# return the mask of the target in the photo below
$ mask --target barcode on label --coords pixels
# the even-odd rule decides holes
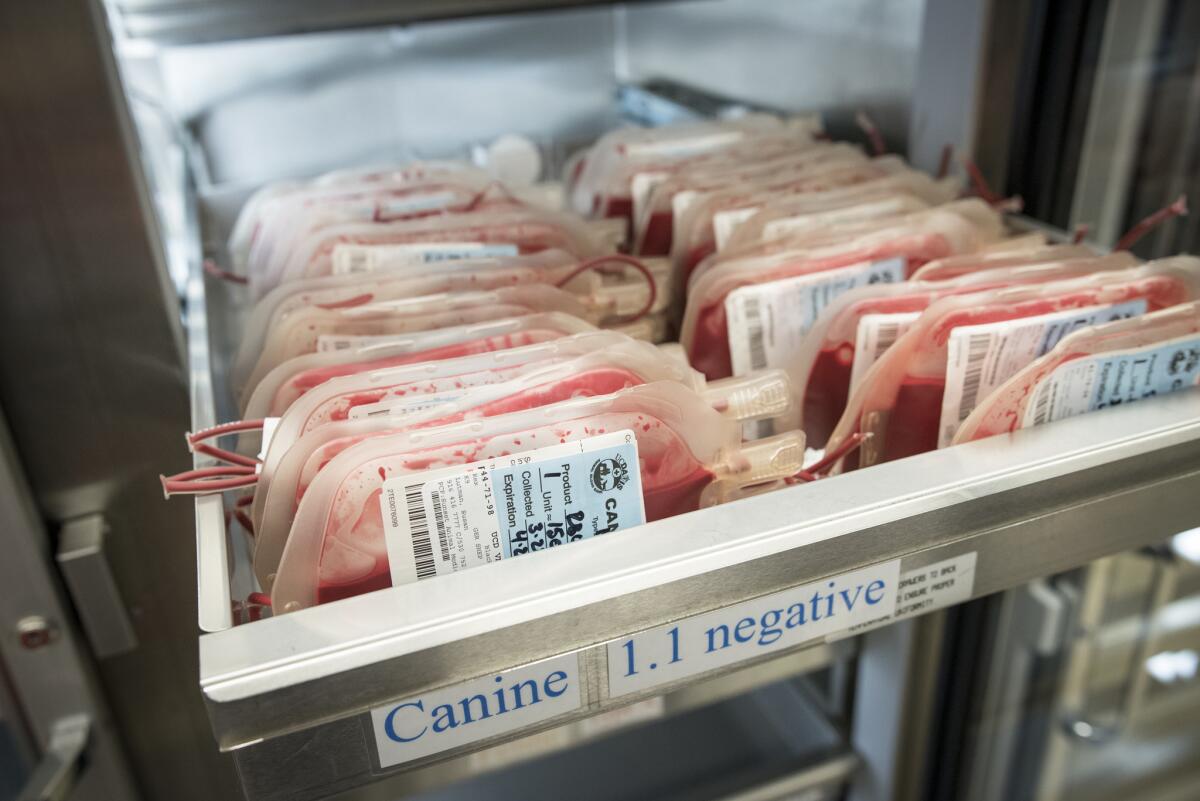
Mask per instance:
[[[886,322],[879,325],[874,351],[872,355],[872,362],[877,361],[883,354],[899,337],[903,330],[907,328],[907,324],[897,321],[895,322]]]
[[[970,336],[968,343],[968,351],[963,383],[963,389],[958,414],[958,423],[962,422],[968,417],[975,407],[982,380],[982,376],[985,360],[992,342],[992,336],[988,334],[979,334]]]
[[[406,486],[405,491],[406,512],[409,521],[417,578],[422,579],[436,576],[436,567],[433,557],[426,508],[422,498],[423,483]]]
[[[750,354],[751,370],[764,369],[767,365],[767,357],[765,347],[765,330],[763,325],[761,303],[760,298],[752,295],[745,297],[743,308]]]
[[[443,562],[449,562],[449,555],[447,522],[440,492],[433,491],[430,497],[434,515],[435,526],[438,536],[441,555]]]
[[[1038,395],[1036,399],[1033,420],[1033,425],[1039,425],[1043,424],[1047,421],[1050,409],[1050,405],[1051,398],[1054,394],[1049,387],[1043,386],[1042,390]]]

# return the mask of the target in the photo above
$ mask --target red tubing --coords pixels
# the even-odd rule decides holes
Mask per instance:
[[[212,259],[204,259],[202,265],[204,272],[216,278],[229,282],[243,285],[248,284],[248,279],[246,276],[238,275],[217,265]]]
[[[855,120],[860,129],[866,134],[870,142],[875,156],[881,156],[886,154],[886,146],[882,135],[877,126],[868,114],[864,111],[860,110],[856,114]]]
[[[197,443],[192,446],[193,453],[206,455],[239,466],[253,467],[261,463],[258,459],[233,452],[226,449],[204,443]]]
[[[252,537],[255,535],[255,532],[252,520],[250,518],[245,512],[240,509],[236,509],[234,512],[234,517],[247,533]]]
[[[1087,223],[1079,223],[1075,228],[1072,237],[1072,244],[1078,245],[1082,243],[1090,231],[1090,225]]]
[[[1186,195],[1180,195],[1174,202],[1148,216],[1129,229],[1118,241],[1113,250],[1126,250],[1132,246],[1155,228],[1171,218],[1188,214]]]
[[[319,304],[314,304],[314,307],[325,310],[331,310],[352,308],[369,303],[374,299],[374,294],[370,293],[364,293],[345,300],[331,303]]]
[[[252,467],[227,465],[194,469],[171,476],[159,476],[164,492],[164,496],[168,498],[176,494],[206,494],[251,486],[257,481],[256,469]]]
[[[943,146],[939,163],[939,167],[936,176],[939,180],[944,178],[949,174],[949,170],[952,162],[953,153],[954,149],[952,144],[948,143]]]
[[[963,163],[968,173],[974,190],[980,198],[1000,211],[1017,213],[1023,209],[1023,200],[1018,196],[1007,198],[1002,197],[991,189],[978,166],[972,159],[964,158]]]
[[[963,163],[967,171],[974,189],[979,197],[989,204],[995,205],[1005,200],[991,189],[978,166],[972,159],[964,158]]]
[[[822,478],[822,474],[847,455],[856,449],[873,435],[869,433],[856,432],[843,441],[839,446],[823,456],[820,460],[808,468],[801,470],[792,478],[787,480],[787,483],[810,482]]]
[[[564,278],[555,285],[560,288],[585,272],[596,269],[608,263],[619,263],[632,267],[646,279],[649,290],[648,297],[642,309],[626,318],[618,320],[622,324],[634,323],[644,317],[652,310],[657,298],[657,288],[655,280],[652,274],[643,262],[633,257],[623,254],[614,253],[593,258],[579,264]]]
[[[238,432],[262,429],[264,424],[263,419],[235,421],[217,425],[195,432],[189,432],[186,436],[189,447],[193,447],[197,444],[206,440]]]

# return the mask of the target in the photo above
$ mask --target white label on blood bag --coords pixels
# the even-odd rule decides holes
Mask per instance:
[[[454,685],[372,709],[370,715],[380,768],[387,768],[542,722],[579,709],[582,703],[582,681],[577,655],[571,654]]]
[[[690,207],[700,199],[701,193],[695,190],[686,190],[675,193],[671,198],[672,208],[672,243],[682,243],[681,234],[681,228],[684,216]]]
[[[736,376],[767,367],[786,367],[799,348],[803,338],[823,310],[838,296],[851,289],[868,284],[901,282],[905,278],[905,258],[900,257],[876,262],[867,262],[781,280],[741,287],[729,293],[725,300],[727,327],[733,372]]]
[[[352,407],[348,414],[348,419],[365,419],[375,417],[403,417],[454,402],[463,396],[464,392],[437,392],[393,398]]]
[[[398,217],[448,207],[456,198],[456,193],[449,191],[430,193],[414,194],[397,197],[386,197],[379,200],[375,215],[385,220],[392,217]]]
[[[912,200],[907,196],[896,197],[855,205],[824,212],[817,212],[775,219],[764,225],[762,239],[767,240],[778,238],[794,232],[812,231],[821,227],[842,222],[882,218],[912,210]]]
[[[615,217],[590,220],[585,222],[585,226],[595,242],[605,251],[617,251],[622,249],[626,242],[628,234],[628,221],[623,217]]]
[[[653,189],[668,179],[671,174],[664,172],[641,172],[634,175],[631,182],[632,206],[633,221],[635,225],[639,224],[646,209]]]
[[[256,473],[261,472],[262,464],[266,457],[271,440],[277,428],[281,418],[277,417],[267,417],[263,419],[263,425],[261,430],[260,449],[257,457],[259,462],[256,466]]]
[[[896,605],[899,580],[899,559],[880,564],[688,618],[629,637],[610,642],[607,647],[609,698],[647,689],[805,643],[860,624],[892,616]]]
[[[713,220],[713,227],[717,249],[722,251],[739,225],[747,220],[759,211],[760,207],[755,206],[722,211],[715,214]]]
[[[867,314],[860,317],[857,328],[849,391],[853,393],[861,383],[870,368],[902,334],[910,328],[920,315],[920,311],[888,314]]]
[[[470,259],[509,257],[518,255],[518,245],[507,243],[458,242],[427,242],[381,245],[337,244],[332,251],[332,273],[337,274],[359,273],[410,268],[447,261]]]
[[[413,338],[411,334],[355,335],[329,334],[318,335],[316,348],[318,353],[325,353],[359,348],[366,346],[405,341],[409,341]]]
[[[938,448],[948,446],[961,425],[980,400],[1038,357],[1046,353],[1065,336],[1081,327],[1124,319],[1146,313],[1147,304],[1144,298],[1122,303],[1064,310],[1042,315],[973,326],[961,326],[953,329],[948,340],[946,380],[939,426]]]
[[[965,602],[972,597],[976,568],[977,552],[970,552],[926,566],[904,571],[899,575],[899,589],[894,613],[889,617],[851,628],[827,637],[828,642],[859,634],[928,612]]]
[[[1073,360],[1060,365],[1038,384],[1026,409],[1022,427],[1028,427],[1184,389],[1200,386],[1200,336],[1190,334],[1164,342]]]
[[[626,429],[458,467],[404,475],[384,481],[381,499],[385,538],[393,583],[398,585],[453,572],[640,525],[645,519],[636,437]],[[514,436],[514,445],[519,447],[520,434]]]
[[[743,131],[731,130],[696,136],[665,138],[654,141],[633,143],[625,146],[625,153],[629,158],[670,157],[682,157],[697,154],[734,143],[743,137]]]

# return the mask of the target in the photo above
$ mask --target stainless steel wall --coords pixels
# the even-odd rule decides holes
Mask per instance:
[[[113,59],[96,4],[79,0],[41,0],[33,3],[0,3],[0,407],[12,430],[15,449],[51,537],[34,545],[47,556],[54,553],[53,533],[67,520],[101,513],[110,526],[105,550],[139,643],[132,651],[97,662],[98,673],[141,788],[147,798],[226,799],[237,795],[231,760],[215,751],[198,691],[194,544],[190,503],[164,503],[156,475],[185,468],[189,463],[181,435],[189,422],[178,305],[163,268],[163,251],[149,203],[125,105],[116,87]],[[0,529],[0,560],[14,552],[13,541],[31,531],[11,526]],[[4,638],[14,637],[5,620]]]
[[[577,10],[162,48],[156,57],[162,78],[144,82],[195,135],[214,184],[250,184],[355,163],[397,158],[462,155],[468,145],[510,132],[524,132],[544,144],[581,143],[615,122],[613,98],[618,80],[662,76],[786,109],[830,111],[835,127],[846,129],[853,110],[864,107],[876,117],[894,149],[904,149],[924,0],[694,0]]]

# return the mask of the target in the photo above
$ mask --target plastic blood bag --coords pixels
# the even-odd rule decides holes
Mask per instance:
[[[517,208],[523,205],[506,194],[500,203],[490,198],[486,183],[456,179],[417,183],[357,185],[341,191],[325,190],[319,198],[284,198],[273,203],[247,256],[245,270],[248,275],[271,273],[286,261],[293,247],[323,229],[340,224],[359,222],[389,222],[482,209]]]
[[[716,235],[713,222],[717,213],[755,208],[773,198],[821,191],[843,186],[859,184],[893,175],[909,168],[897,157],[883,157],[860,164],[837,163],[815,166],[794,176],[785,177],[756,186],[737,187],[723,191],[699,194],[684,203],[676,196],[675,221],[671,253],[675,280],[686,284],[697,265],[716,250]]]
[[[689,289],[680,338],[693,365],[712,379],[731,375],[735,369],[744,370],[785,365],[791,352],[831,299],[861,284],[904,281],[922,263],[949,253],[969,251],[998,235],[1000,221],[983,228],[959,215],[934,209],[924,214],[920,222],[889,227],[836,244],[814,247],[741,262],[732,261],[702,273]],[[778,342],[775,354],[766,346]]]
[[[364,342],[377,341],[382,337],[465,325],[541,312],[556,311],[594,322],[597,316],[573,295],[547,285],[533,284],[480,292],[441,293],[340,308],[307,307],[287,316],[276,327],[269,329],[256,365],[247,380],[247,385],[253,386],[274,367],[293,357],[327,348],[336,349]]]
[[[295,439],[319,426],[332,421],[376,416],[409,415],[428,406],[427,395],[463,397],[463,404],[486,405],[508,412],[510,404],[525,404],[527,398],[560,393],[563,400],[578,394],[604,394],[628,386],[660,380],[674,380],[704,395],[707,383],[703,376],[648,344],[617,335],[618,342],[610,342],[600,351],[573,351],[589,339],[553,342],[492,355],[494,379],[458,374],[436,379],[414,375],[416,365],[353,374],[329,380],[304,395],[283,414],[273,434],[272,449],[288,447]],[[770,384],[770,402],[763,406],[762,388],[736,378],[715,383],[714,407],[721,411],[728,407],[753,409],[753,414],[738,413],[738,420],[780,415],[790,406],[790,387],[777,376]],[[535,357],[521,364],[515,358],[527,358],[535,348],[554,360],[549,364]],[[529,385],[516,389],[512,383],[518,380]],[[754,392],[753,398],[743,393]]]
[[[387,270],[378,274],[348,273],[289,282],[276,287],[255,303],[243,327],[242,337],[231,372],[235,388],[241,388],[254,367],[269,330],[280,325],[287,315],[308,307],[347,308],[384,300],[421,296],[443,292],[487,290],[530,283],[557,283],[579,260],[564,251],[549,250],[527,256],[466,259],[440,264],[432,271],[425,266],[419,274],[414,270]],[[591,271],[578,277],[590,290],[600,276]]]
[[[851,392],[861,381],[869,368],[932,302],[942,297],[1010,285],[1047,282],[1135,266],[1138,260],[1127,252],[1104,257],[1076,259],[969,273],[950,281],[911,281],[895,284],[874,284],[853,289],[833,300],[805,337],[786,368],[797,395],[797,405],[810,447],[822,447],[842,415]]]
[[[344,348],[335,347],[287,360],[264,376],[244,404],[243,418],[251,419],[278,416],[308,390],[338,376],[421,362],[433,362],[531,345],[585,332],[595,332],[595,327],[576,317],[558,312],[544,312],[482,323],[405,334],[357,343],[348,342]]]
[[[1182,256],[1127,270],[1041,285],[1012,287],[943,298],[934,303],[876,362],[848,402],[845,413],[828,440],[831,449],[855,432],[872,434],[861,450],[844,461],[846,467],[865,466],[935,449],[948,442],[984,392],[1040,356],[1074,328],[1139,315],[1191,300],[1200,295],[1200,260]]]
[[[472,387],[411,398],[397,394],[352,410],[345,418],[322,415],[331,408],[339,408],[346,399],[354,399],[348,385],[344,394],[336,381],[321,388],[328,400],[301,403],[281,420],[265,458],[256,491],[252,514],[256,532],[256,563],[266,575],[272,572],[297,504],[316,474],[338,453],[366,439],[415,428],[493,416],[549,405],[563,400],[605,394],[652,381],[671,380],[693,390],[726,420],[745,421],[777,416],[788,411],[791,398],[785,375],[778,371],[707,384],[701,376],[642,342],[628,341],[623,345],[589,353],[564,362],[533,363],[503,371],[505,380],[501,383],[481,382]],[[258,548],[267,548],[260,559]]]
[[[770,200],[737,224],[722,248],[736,249],[755,242],[780,238],[796,232],[814,229],[832,222],[898,215],[951,202],[959,195],[960,185],[955,179],[934,179],[922,173],[910,171],[887,176],[881,179],[826,191],[781,197]]]
[[[344,223],[324,228],[297,244],[283,265],[277,271],[261,276],[251,275],[251,291],[256,298],[285,281],[331,274],[335,267],[332,256],[335,247],[345,244],[399,246],[412,253],[432,253],[433,260],[474,256],[520,255],[551,249],[563,250],[583,259],[604,254],[608,249],[582,222],[564,215],[533,209],[498,212],[476,212],[383,223]]]
[[[612,131],[599,138],[588,150],[579,166],[577,174],[568,175],[568,196],[570,204],[578,214],[608,217],[629,217],[632,207],[630,182],[632,175],[631,163],[639,162],[644,166],[648,163],[676,160],[730,146],[757,132],[768,133],[783,130],[779,120],[762,115],[753,115],[740,120],[708,122],[653,128],[624,128]]]
[[[792,146],[781,152],[775,149],[752,154],[742,147],[733,147],[702,159],[685,162],[674,172],[641,172],[633,179],[635,251],[644,255],[669,255],[671,251],[678,222],[696,196],[722,191],[731,187],[761,185],[764,179],[776,180],[785,175],[817,170],[826,171],[851,164],[864,164],[869,160],[859,148],[847,144],[812,143],[801,147]]]
[[[754,211],[742,220],[742,214],[732,213],[727,218],[718,214],[714,219],[715,237],[718,251],[728,249],[735,250],[757,242],[778,239],[798,232],[823,230],[826,226],[868,220],[882,220],[899,217],[931,208],[930,204],[910,195],[900,193],[865,202],[859,202],[805,214],[796,214],[762,223],[763,210]]]
[[[485,173],[465,163],[455,162],[426,162],[387,169],[382,171],[377,168],[346,170],[328,174],[312,181],[288,181],[269,184],[258,190],[243,204],[231,233],[227,246],[234,265],[240,271],[245,267],[247,255],[268,219],[274,214],[273,206],[281,202],[299,201],[318,203],[328,195],[339,196],[380,184],[404,185],[450,178],[485,185],[489,178]]]
[[[1180,390],[1196,388],[1200,382],[1200,303],[1192,302],[1134,318],[1080,329],[1064,338],[1053,349],[1017,373],[988,396],[975,409],[958,430],[953,445],[1013,431],[1113,406],[1142,400]]]
[[[794,435],[741,448],[737,424],[720,416],[694,393],[677,383],[659,382],[595,398],[585,398],[481,420],[369,439],[342,452],[320,471],[304,496],[286,543],[272,591],[273,608],[280,613],[571,542],[697,509],[722,481],[753,485],[796,472],[803,436]],[[469,531],[481,532],[478,550]]]
[[[921,267],[913,276],[913,280],[930,281],[948,280],[978,271],[1081,258],[1094,258],[1098,255],[1091,249],[1082,245],[1050,245],[1026,249],[989,251],[953,256],[931,262]]]
[[[663,308],[668,300],[662,282],[668,268],[664,261],[646,264],[615,254],[584,262],[561,251],[548,251],[530,256],[460,261],[438,266],[434,272],[396,269],[373,275],[341,275],[291,282],[276,288],[256,304],[245,327],[233,370],[234,389],[242,389],[264,348],[269,331],[282,327],[289,316],[306,309],[346,309],[379,302],[449,292],[497,289],[536,283],[561,287],[605,320]],[[653,290],[655,297],[652,303],[649,295]]]

